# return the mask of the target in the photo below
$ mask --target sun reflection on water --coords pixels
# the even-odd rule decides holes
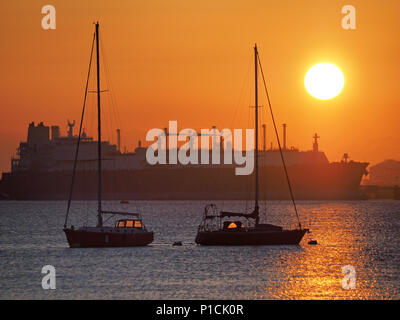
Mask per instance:
[[[298,203],[299,212],[303,226],[312,230],[311,236],[307,234],[299,246],[202,247],[194,245],[194,237],[204,209],[204,201],[149,201],[126,205],[154,208],[144,213],[144,221],[155,233],[155,243],[145,248],[68,249],[61,227],[64,220],[65,204],[61,202],[14,202],[0,203],[0,271],[0,298],[46,298],[41,286],[36,283],[37,273],[45,263],[57,266],[57,288],[51,297],[67,299],[89,298],[104,299],[116,298],[123,299],[400,299],[400,269],[400,201],[334,201],[330,202],[306,201]],[[272,201],[267,203],[263,221],[288,227],[297,223],[289,201]],[[354,290],[343,290],[342,285],[342,266],[352,265],[356,272],[356,286]],[[76,211],[82,215],[73,217],[84,222],[86,205],[96,208],[96,202],[86,204],[78,202]],[[224,209],[234,211],[243,208],[244,203],[240,201],[224,202]],[[104,201],[104,208],[113,209],[120,203]],[[309,239],[317,239],[318,245],[307,245]],[[171,246],[177,240],[184,242],[182,247]]]
[[[312,235],[319,241],[317,246],[307,245],[308,240],[306,236],[301,245],[297,250],[290,248],[282,249],[279,258],[271,261],[268,256],[264,261],[264,274],[267,280],[263,289],[253,293],[254,298],[263,299],[364,299],[379,298],[386,299],[394,297],[384,290],[377,295],[377,284],[385,271],[384,258],[379,258],[383,253],[376,247],[384,246],[382,241],[387,237],[387,233],[380,233],[378,227],[365,217],[366,212],[357,210],[351,202],[338,204],[333,207],[322,205],[301,207],[302,215],[307,217],[307,224],[311,225]],[[342,288],[342,280],[345,275],[341,273],[344,265],[353,265],[356,271],[356,288],[346,290]],[[271,269],[277,272],[279,276],[271,275]]]

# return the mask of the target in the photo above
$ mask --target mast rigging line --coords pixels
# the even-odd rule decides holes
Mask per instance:
[[[110,114],[110,118],[114,117],[115,124],[117,128],[124,129],[122,128],[121,127],[121,121],[118,109],[118,105],[115,93],[113,87],[114,89],[113,83],[111,79],[111,74],[105,49],[103,44],[104,40],[100,43],[100,52],[102,55],[102,59],[103,63],[102,65],[102,69],[107,86],[108,87],[110,92],[109,97],[109,102],[111,106],[110,111],[109,109]],[[112,128],[112,126],[109,122],[110,130],[110,135],[112,131],[111,126]]]
[[[298,223],[299,227],[299,229],[301,229],[301,225],[293,193],[289,177],[287,170],[286,165],[281,147],[280,141],[277,129],[275,120],[269,95],[265,79],[261,62],[259,55],[257,55],[258,59],[258,62],[260,69],[266,94],[267,99],[272,120],[276,136],[281,158],[283,165],[286,178],[291,198],[294,208]]]
[[[74,183],[77,164],[78,155],[82,130],[86,103],[90,76],[91,66],[92,62],[94,45],[95,39],[95,34],[94,32],[92,42],[90,58],[88,72],[85,89],[83,105],[80,124],[79,131],[78,139],[76,148],[74,162],[72,175],[71,182],[69,197],[67,206],[67,210],[65,219],[64,228],[66,228],[67,224],[68,217],[70,209],[72,197]]]

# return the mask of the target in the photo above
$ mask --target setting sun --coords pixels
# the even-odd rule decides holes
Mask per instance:
[[[336,66],[332,64],[328,63],[319,63],[310,68],[307,73],[304,81],[307,92],[314,97],[321,100],[325,100],[330,99],[336,97],[340,93],[343,88],[344,84],[344,78],[343,74],[340,69]]]

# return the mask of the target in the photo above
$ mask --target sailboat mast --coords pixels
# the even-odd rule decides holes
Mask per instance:
[[[259,221],[259,182],[258,159],[258,53],[257,46],[255,43],[254,50],[255,75],[255,207],[254,211],[256,214],[256,225],[258,225]]]
[[[98,22],[95,24],[96,28],[96,44],[97,66],[97,98],[98,120],[98,221],[97,226],[100,227],[103,225],[102,214],[102,206],[101,208],[102,200],[102,168],[101,155],[102,157],[101,147],[102,143],[101,138],[101,118],[100,95],[100,72],[99,49],[99,24]]]

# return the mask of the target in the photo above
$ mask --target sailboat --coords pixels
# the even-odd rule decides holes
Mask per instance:
[[[107,211],[102,209],[102,159],[101,124],[100,74],[99,33],[99,23],[95,23],[95,31],[93,38],[89,69],[86,85],[85,95],[77,144],[74,163],[66,216],[65,215],[64,231],[70,247],[122,247],[145,246],[151,243],[154,238],[153,232],[147,230],[143,223],[141,216],[137,213],[122,212],[114,211]],[[72,195],[78,157],[79,147],[81,138],[84,113],[92,60],[94,43],[96,43],[96,50],[97,90],[98,136],[98,155],[97,159],[98,185],[97,226],[84,226],[76,229],[74,226],[67,227],[69,211],[70,211]],[[103,215],[111,215],[107,220],[114,216],[124,216],[125,218],[118,219],[113,226],[105,226],[103,222]]]
[[[198,231],[195,242],[200,245],[295,245],[299,244],[303,237],[310,230],[302,228],[300,222],[283,155],[278,136],[274,118],[262,68],[258,54],[257,44],[254,48],[255,80],[255,199],[254,210],[250,213],[238,213],[234,212],[220,211],[215,204],[206,205],[202,221],[198,228]],[[269,224],[260,223],[259,194],[258,126],[258,66],[260,66],[265,88],[278,142],[280,152],[293,204],[298,221],[298,229],[287,230],[280,226]],[[246,224],[240,220],[247,220]]]

